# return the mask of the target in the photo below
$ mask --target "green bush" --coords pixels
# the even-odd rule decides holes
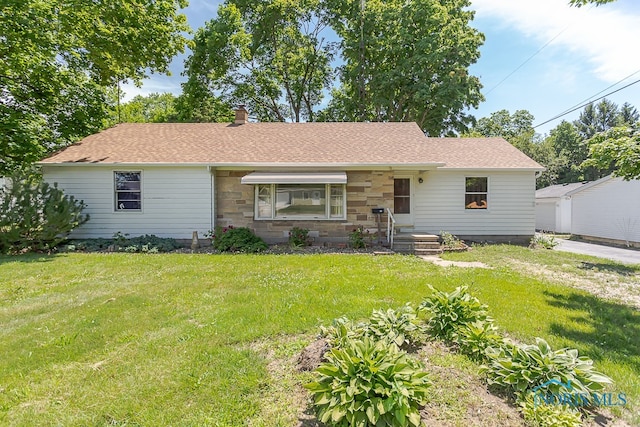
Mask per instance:
[[[532,237],[530,243],[530,247],[536,249],[538,248],[551,249],[558,245],[558,242],[553,234],[537,233]]]
[[[478,299],[468,294],[466,286],[456,288],[453,292],[449,293],[436,290],[430,286],[433,291],[432,295],[428,297],[420,304],[419,309],[425,311],[428,317],[427,324],[427,328],[430,333],[439,338],[449,341],[453,341],[459,330],[464,327],[478,321],[483,322],[487,321],[492,322],[492,320],[487,314],[487,306],[480,303]]]
[[[262,252],[268,248],[267,244],[259,237],[254,234],[250,229],[243,227],[236,228],[232,226],[227,227],[217,227],[215,231],[212,235],[213,247],[217,250],[223,252],[231,252],[254,253]]]
[[[138,252],[148,253],[169,252],[173,251],[182,247],[174,238],[163,238],[153,235],[145,235],[131,238],[127,238],[128,235],[118,232],[114,234],[112,239],[100,238],[80,240],[73,243],[74,250],[89,252],[98,252],[114,250],[133,253]]]
[[[297,247],[310,246],[312,242],[309,236],[309,230],[297,227],[293,227],[289,234],[289,244],[293,247]]]
[[[370,337],[376,340],[386,340],[395,344],[400,347],[406,343],[412,344],[420,340],[420,334],[423,329],[419,326],[415,310],[408,304],[399,310],[389,309],[385,311],[381,310],[374,310],[372,315],[369,319],[365,334]]]
[[[537,427],[578,427],[582,426],[582,420],[581,413],[568,405],[557,405],[537,404],[532,395],[529,395],[519,403],[519,408],[527,424]]]
[[[367,241],[371,241],[371,237],[368,231],[363,227],[358,227],[350,233],[348,237],[350,246],[355,249],[362,249],[367,247]]]
[[[81,213],[85,206],[83,201],[78,201],[72,196],[65,195],[62,190],[58,189],[57,184],[51,185],[43,181],[41,175],[34,173],[23,173],[12,176],[9,180],[10,184],[5,188],[0,188],[0,252],[30,250],[38,251],[51,250],[64,241],[70,232],[87,221],[89,216]]]
[[[457,249],[465,247],[464,242],[451,233],[444,231],[440,231],[440,235],[442,243],[445,249]]]
[[[341,348],[348,342],[355,340],[360,340],[366,336],[368,325],[365,323],[356,323],[350,320],[347,317],[343,316],[333,320],[332,325],[328,327],[321,326],[320,328],[322,336],[327,339],[329,346],[333,348]]]
[[[585,357],[579,357],[577,349],[562,349],[553,351],[546,341],[541,338],[536,338],[536,345],[515,344],[511,343],[498,348],[489,348],[486,353],[488,361],[486,365],[482,367],[482,372],[486,373],[489,384],[493,384],[503,388],[507,391],[514,393],[519,400],[523,399],[524,395],[552,380],[571,385],[572,392],[584,394],[589,401],[593,393],[603,390],[606,384],[610,384],[612,380],[603,374],[596,372],[593,368],[593,361]],[[557,394],[568,391],[563,385],[552,383],[545,386],[544,392]]]
[[[504,340],[498,332],[497,327],[490,321],[487,320],[483,321],[476,321],[470,324],[466,324],[460,328],[454,333],[453,340],[459,347],[460,351],[474,360],[483,362],[487,359],[486,352],[488,348],[498,348],[504,345]]]
[[[319,421],[330,426],[397,426],[420,425],[419,407],[426,405],[429,381],[422,365],[411,358],[394,344],[384,341],[375,341],[369,338],[346,341],[344,347],[331,349],[326,356],[328,360],[316,369],[317,381],[304,385],[311,392]]]

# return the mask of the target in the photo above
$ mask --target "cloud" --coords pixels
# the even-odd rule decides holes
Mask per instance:
[[[499,25],[514,29],[528,37],[535,39],[541,46],[554,39],[546,49],[552,48],[576,55],[589,63],[593,75],[606,82],[613,83],[640,69],[640,57],[637,53],[637,40],[640,40],[640,7],[629,7],[630,0],[599,7],[588,6],[580,8],[568,7],[568,0],[473,0],[471,8],[477,11],[476,18],[497,20]]]

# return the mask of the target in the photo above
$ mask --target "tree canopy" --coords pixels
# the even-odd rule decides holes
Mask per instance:
[[[256,1],[227,1],[219,7],[217,17],[197,31],[192,55],[187,60],[185,73],[189,80],[182,86],[186,102],[197,103],[199,99],[206,98],[229,104],[246,104],[249,110],[261,121],[291,121],[314,120],[315,111],[332,82],[332,69],[330,65],[335,47],[320,35],[327,24],[319,14],[320,3],[316,0],[293,1],[287,0],[260,0]]]
[[[601,5],[613,2],[617,0],[570,0],[569,4],[573,6],[580,7],[589,4]]]
[[[636,179],[640,179],[640,129],[638,124],[612,128],[595,136],[590,140],[589,151],[589,159],[585,161],[585,166],[607,169],[613,170],[613,174],[622,177],[627,180]]]
[[[178,52],[182,52],[187,42],[184,33],[188,28],[184,15],[177,13],[177,7],[186,7],[186,0],[106,0],[98,2],[88,2],[80,0],[5,0],[0,9],[0,111],[0,175],[4,175],[21,166],[36,160],[49,151],[98,130],[107,114],[105,100],[108,86],[127,79],[138,82],[149,72],[167,72],[169,62]]]
[[[217,97],[228,104],[246,104],[259,121],[416,121],[426,133],[437,135],[464,128],[473,119],[465,113],[468,107],[476,107],[482,99],[479,78],[469,75],[467,68],[479,58],[479,47],[484,41],[483,35],[469,26],[474,13],[468,10],[469,0],[436,1],[432,0],[369,0],[365,2],[328,0],[262,0],[255,2],[227,0],[218,10],[218,16],[196,34],[193,55],[187,60],[185,72],[189,79],[182,89],[193,102],[205,95],[213,99]],[[337,45],[326,40],[332,30],[340,37]],[[323,99],[329,93],[331,97],[326,108],[322,109]],[[342,62],[338,67],[334,58],[339,52]]]

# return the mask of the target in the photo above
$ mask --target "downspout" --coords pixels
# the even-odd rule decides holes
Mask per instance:
[[[206,167],[211,177],[211,195],[210,218],[210,230],[215,230],[216,205],[216,201],[215,196],[216,198],[215,185],[215,169],[210,165]]]

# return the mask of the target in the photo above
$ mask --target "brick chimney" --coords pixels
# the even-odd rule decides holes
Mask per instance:
[[[235,112],[235,123],[236,125],[240,125],[248,123],[248,113],[243,104],[239,105]]]

